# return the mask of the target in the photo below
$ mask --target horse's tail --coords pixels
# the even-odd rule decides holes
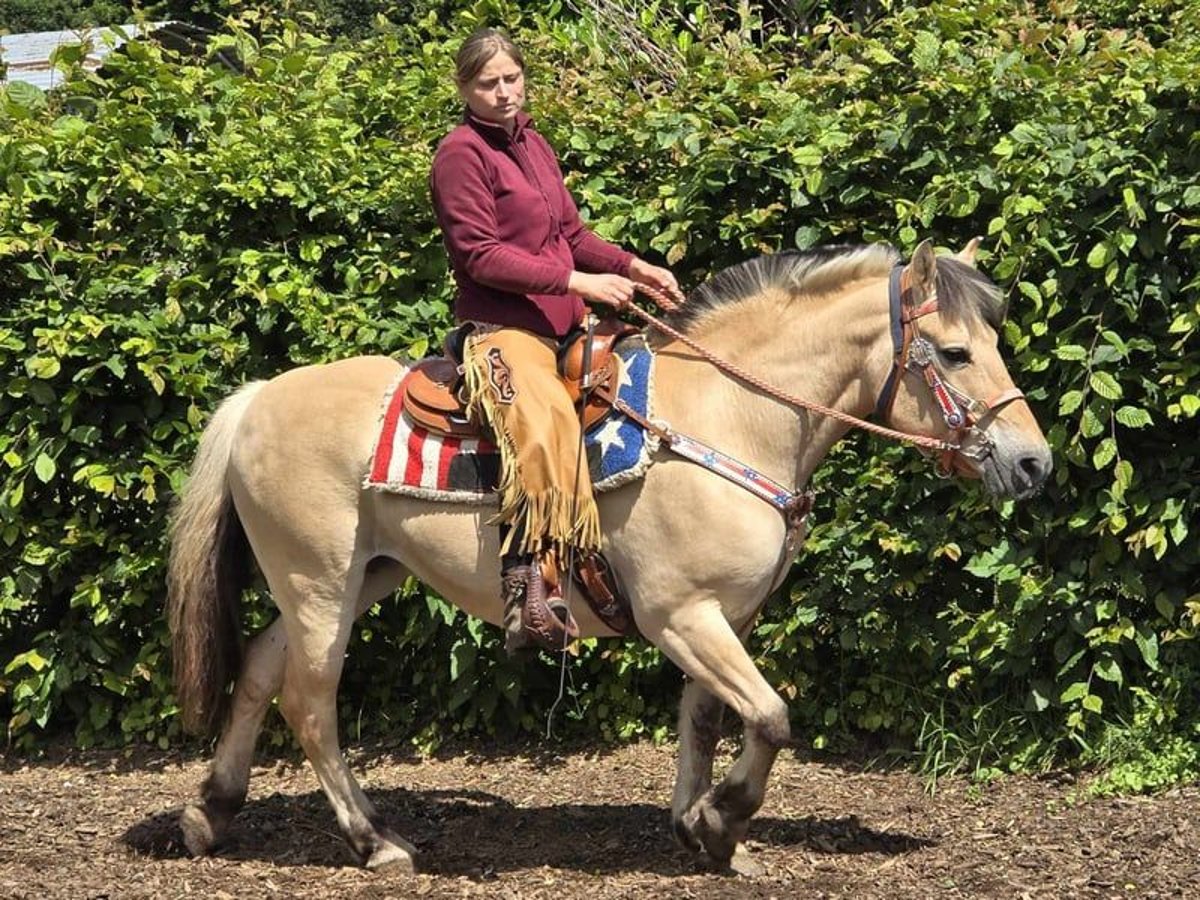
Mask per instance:
[[[263,383],[254,381],[223,402],[203,432],[188,481],[175,510],[170,529],[170,549],[167,578],[169,622],[173,640],[174,682],[183,725],[187,730],[208,735],[224,722],[229,706],[228,684],[238,671],[241,663],[240,594],[249,581],[251,550],[233,503],[226,476],[236,428]]]

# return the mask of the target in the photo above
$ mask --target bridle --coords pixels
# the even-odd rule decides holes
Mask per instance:
[[[917,320],[940,309],[936,291],[916,306],[913,296],[910,267],[898,263],[892,270],[889,280],[889,310],[894,352],[892,367],[876,403],[875,418],[880,421],[889,421],[902,378],[908,372],[918,373],[923,377],[952,435],[952,445],[937,452],[936,473],[942,477],[949,477],[956,468],[956,457],[961,456],[979,464],[991,454],[996,445],[984,426],[985,420],[1013,401],[1025,399],[1024,393],[1015,386],[1001,392],[987,401],[979,401],[944,379],[935,364],[936,349],[932,342],[921,335]]]

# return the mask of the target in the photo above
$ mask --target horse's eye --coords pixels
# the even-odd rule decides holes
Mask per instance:
[[[968,365],[971,361],[971,355],[968,349],[961,347],[949,347],[939,349],[940,355],[948,366],[957,368]]]

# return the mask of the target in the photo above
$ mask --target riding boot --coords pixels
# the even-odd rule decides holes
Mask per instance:
[[[539,594],[544,593],[544,583],[541,577],[540,568],[528,563],[513,566],[504,570],[501,576],[501,594],[504,605],[503,624],[505,632],[505,649],[508,655],[515,656],[519,651],[535,647],[535,643],[524,627],[525,607],[532,593],[536,602]]]
[[[502,597],[504,605],[505,650],[511,656],[525,649],[538,648],[560,653],[579,636],[578,626],[568,608],[557,585],[548,588],[540,562],[507,567],[502,570]]]

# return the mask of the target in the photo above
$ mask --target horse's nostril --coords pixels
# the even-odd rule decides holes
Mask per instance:
[[[1046,479],[1050,471],[1050,461],[1039,455],[1026,455],[1019,459],[1018,464],[1022,472],[1029,478],[1031,485],[1038,486]]]

